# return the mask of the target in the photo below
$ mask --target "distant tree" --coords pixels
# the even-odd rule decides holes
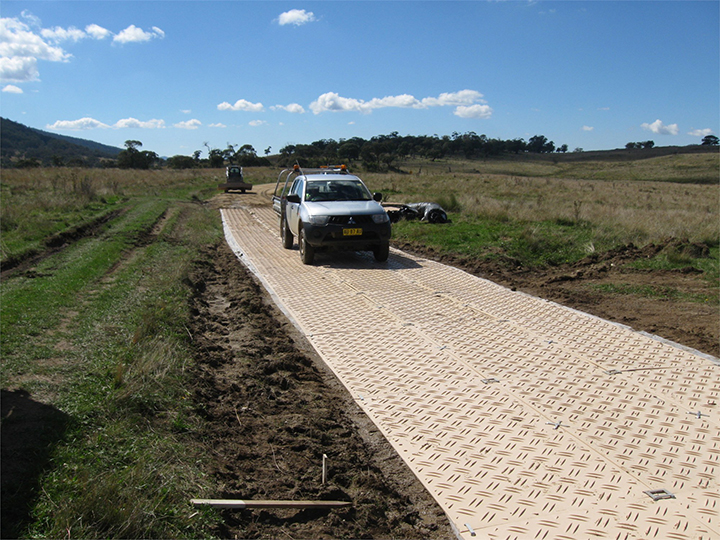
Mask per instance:
[[[167,163],[170,168],[177,169],[189,169],[198,167],[198,161],[192,157],[183,155],[176,155],[167,159]]]
[[[141,151],[137,149],[142,146],[142,142],[135,140],[128,140],[125,142],[126,150],[121,151],[118,155],[117,162],[119,168],[145,169],[149,169],[158,162],[159,158],[155,152],[149,151]]]
[[[296,145],[289,144],[279,150],[282,157],[287,157],[291,156],[296,153],[297,147]]]
[[[566,153],[568,150],[568,145],[566,144],[564,144],[562,145],[556,149],[556,151],[562,153]]]
[[[702,140],[702,145],[718,146],[720,144],[720,140],[717,136],[713,135],[706,135]]]
[[[210,149],[208,158],[209,162],[209,166],[212,168],[220,168],[224,166],[225,161],[225,157],[223,151],[219,149]]]
[[[655,144],[651,139],[647,141],[639,142],[630,142],[625,145],[625,149],[646,149],[653,148]]]
[[[203,144],[208,150],[208,166],[211,168],[220,168],[224,166],[225,160],[225,156],[222,150],[210,147],[208,142],[204,142]]]
[[[223,161],[229,163],[233,162],[236,152],[234,146],[229,143],[227,143],[227,147],[226,149],[222,151]]]
[[[506,142],[506,150],[515,154],[518,154],[525,151],[527,147],[527,143],[521,138],[519,139],[514,139]]]
[[[268,156],[271,152],[271,146],[268,146],[264,151],[265,155]]]
[[[41,166],[41,163],[35,158],[24,158],[17,161],[15,165],[18,168],[36,168]]]
[[[360,146],[353,142],[349,142],[345,141],[338,147],[337,156],[342,160],[355,160],[359,158],[360,154]]]
[[[538,153],[550,153],[554,151],[555,147],[553,142],[548,140],[545,136],[541,135],[537,135],[530,138],[527,147],[528,151]]]

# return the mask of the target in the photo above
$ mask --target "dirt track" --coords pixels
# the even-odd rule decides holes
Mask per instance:
[[[196,288],[191,331],[195,337],[197,370],[195,390],[197,402],[207,421],[207,431],[200,435],[205,445],[212,450],[213,470],[218,486],[217,498],[353,500],[353,507],[346,510],[223,511],[226,526],[216,533],[225,538],[454,538],[445,515],[370,421],[364,416],[332,375],[280,313],[268,303],[264,293],[226,245],[207,253],[207,263],[199,266],[191,278]],[[329,481],[324,487],[321,482],[322,454],[328,455]]]
[[[448,538],[453,536],[445,516],[331,374],[272,305],[229,249],[223,246],[211,252],[192,277],[197,293],[193,310],[198,364],[196,395],[210,425],[203,438],[214,450],[214,473],[219,485],[218,497],[352,499],[356,505],[347,511],[225,512],[226,528],[217,532],[224,537],[255,537],[330,538],[341,537]],[[533,275],[498,266],[478,266],[467,260],[446,261],[510,286],[591,312],[717,355],[717,306],[644,300],[629,303],[627,296],[611,300],[592,295],[584,284],[617,280],[627,284],[629,278],[656,284],[657,274],[627,273],[619,264],[650,252],[629,248],[549,274]],[[228,207],[241,199],[243,204],[267,204],[267,189],[262,187],[255,196],[221,195],[213,201],[219,207]],[[690,289],[698,286],[697,276],[668,272],[659,276]],[[331,480],[325,487],[318,482],[323,452],[331,459]]]

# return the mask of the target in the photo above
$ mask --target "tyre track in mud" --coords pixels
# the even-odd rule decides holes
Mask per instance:
[[[207,427],[199,436],[211,453],[211,473],[217,481],[217,498],[264,499],[325,499],[353,501],[352,508],[331,510],[222,510],[224,523],[215,533],[226,538],[350,538],[445,539],[455,537],[445,515],[372,423],[351,400],[344,388],[301,336],[268,299],[266,294],[224,243],[208,252],[189,277],[195,295],[191,304],[192,322],[190,327],[195,353],[195,399]],[[328,456],[328,481],[324,486],[321,481],[322,455]]]
[[[48,257],[65,249],[82,239],[93,236],[101,231],[105,225],[125,213],[127,209],[121,209],[106,213],[88,222],[57,233],[45,239],[43,243],[43,249],[34,249],[13,257],[3,260],[0,278],[4,278],[16,272],[25,270]]]

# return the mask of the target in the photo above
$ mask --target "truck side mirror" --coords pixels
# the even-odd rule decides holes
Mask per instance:
[[[296,194],[289,194],[291,195],[287,195],[286,200],[291,203],[300,203],[301,201],[300,196]]]
[[[374,193],[373,194],[373,200],[375,200],[377,202],[381,202],[383,197],[381,192],[376,192]]]

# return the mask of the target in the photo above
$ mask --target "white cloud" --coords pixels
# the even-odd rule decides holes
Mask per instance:
[[[249,122],[249,125],[255,127],[267,124],[267,122],[262,120],[254,120]]]
[[[476,104],[467,106],[463,105],[457,107],[454,113],[457,116],[464,118],[468,118],[483,119],[488,118],[492,115],[493,109],[487,105]]]
[[[404,108],[425,109],[432,107],[452,106],[456,108],[453,114],[466,118],[489,118],[494,110],[488,106],[481,93],[473,90],[463,90],[455,93],[443,93],[436,97],[427,97],[420,100],[409,94],[405,94],[380,98],[374,98],[369,101],[343,97],[333,92],[323,94],[310,104],[310,108],[316,115],[326,111],[334,112],[353,111],[368,114],[377,109],[390,107],[395,108]]]
[[[174,127],[182,129],[186,129],[190,130],[197,129],[202,125],[201,121],[194,119],[189,120],[181,122],[174,124]]]
[[[437,98],[423,98],[422,103],[427,106],[456,106],[473,104],[477,102],[486,103],[483,99],[483,94],[473,90],[466,90],[468,89],[453,93],[443,93]]]
[[[302,114],[306,112],[304,108],[300,105],[296,103],[292,103],[286,106],[280,105],[270,106],[271,110],[283,110],[287,112],[292,113]]]
[[[677,135],[679,130],[677,124],[673,124],[667,125],[663,124],[661,120],[657,119],[656,121],[650,124],[646,123],[641,124],[641,127],[654,133],[664,135]]]
[[[344,98],[333,92],[328,92],[318,97],[318,99],[310,104],[310,108],[316,115],[326,111],[353,111],[369,113],[371,111],[363,101],[350,98]]]
[[[42,37],[56,42],[63,41],[71,41],[76,42],[87,37],[86,33],[74,27],[66,29],[60,27],[56,27],[51,29],[42,29],[40,33]]]
[[[145,129],[160,129],[165,127],[165,124],[164,120],[156,119],[152,119],[148,121],[141,121],[131,117],[130,118],[124,119],[119,120],[113,127],[118,129],[131,128],[138,129],[136,128]]]
[[[64,120],[60,120],[46,126],[47,129],[64,130],[109,129],[107,128],[120,129],[130,128],[141,129],[160,129],[165,128],[165,124],[164,120],[156,119],[152,119],[148,121],[141,121],[131,117],[120,120],[111,126],[89,117],[85,117],[80,119],[70,121]]]
[[[126,43],[134,43],[147,42],[154,38],[165,38],[165,33],[157,27],[152,27],[152,32],[147,32],[134,25],[132,25],[121,31],[121,32],[114,36],[113,41],[125,44]]]
[[[282,26],[290,24],[297,26],[303,25],[307,23],[316,21],[316,19],[313,12],[307,12],[304,10],[293,9],[283,13],[277,19],[279,25]]]
[[[78,120],[70,121],[57,121],[53,124],[48,124],[45,129],[62,130],[76,130],[95,129],[100,128],[105,129],[111,127],[90,117],[85,117]]]
[[[22,11],[22,18],[30,23],[28,24],[16,18],[0,18],[0,82],[27,82],[39,80],[38,61],[68,62],[72,55],[56,44],[66,41],[75,43],[83,39],[89,38],[100,40],[111,36],[112,32],[96,24],[87,25],[84,31],[74,27],[65,28],[57,27],[40,29],[40,20],[29,12]],[[159,27],[152,27],[152,32],[146,32],[132,25],[113,37],[113,41],[122,43],[147,41],[154,38],[162,38],[166,35]]]
[[[22,94],[24,93],[22,89],[16,86],[12,85],[6,85],[2,90],[2,92],[9,93]]]
[[[37,59],[30,57],[18,57],[12,58],[0,57],[0,81],[7,82],[26,82],[39,80],[37,65]]]
[[[30,25],[39,28],[41,25],[41,20],[31,12],[27,10],[23,10],[21,13],[22,18],[28,21]]]
[[[188,109],[184,109],[184,110],[179,111],[184,114],[191,114],[192,110]]]
[[[704,128],[706,129],[698,129],[692,130],[687,134],[689,135],[697,137],[704,137],[708,135],[712,135],[713,134],[713,130],[709,128]]]
[[[233,105],[227,102],[223,102],[217,106],[218,110],[246,111],[251,112],[262,112],[264,109],[262,103],[252,103],[244,99],[240,99]]]
[[[389,107],[396,108],[424,108],[423,103],[418,100],[413,96],[408,94],[403,94],[396,96],[386,96],[382,98],[374,98],[365,104],[369,110]]]
[[[108,37],[113,33],[108,30],[96,24],[91,24],[85,27],[85,31],[88,35],[94,39],[101,40]]]
[[[25,82],[38,80],[39,76],[37,65],[39,60],[58,62],[68,62],[71,55],[60,48],[49,44],[40,36],[31,31],[30,27],[17,19],[0,18],[0,81],[9,82]]]
[[[594,127],[589,126],[585,125],[583,126],[582,127],[582,131],[584,131],[589,132],[594,130]]]

